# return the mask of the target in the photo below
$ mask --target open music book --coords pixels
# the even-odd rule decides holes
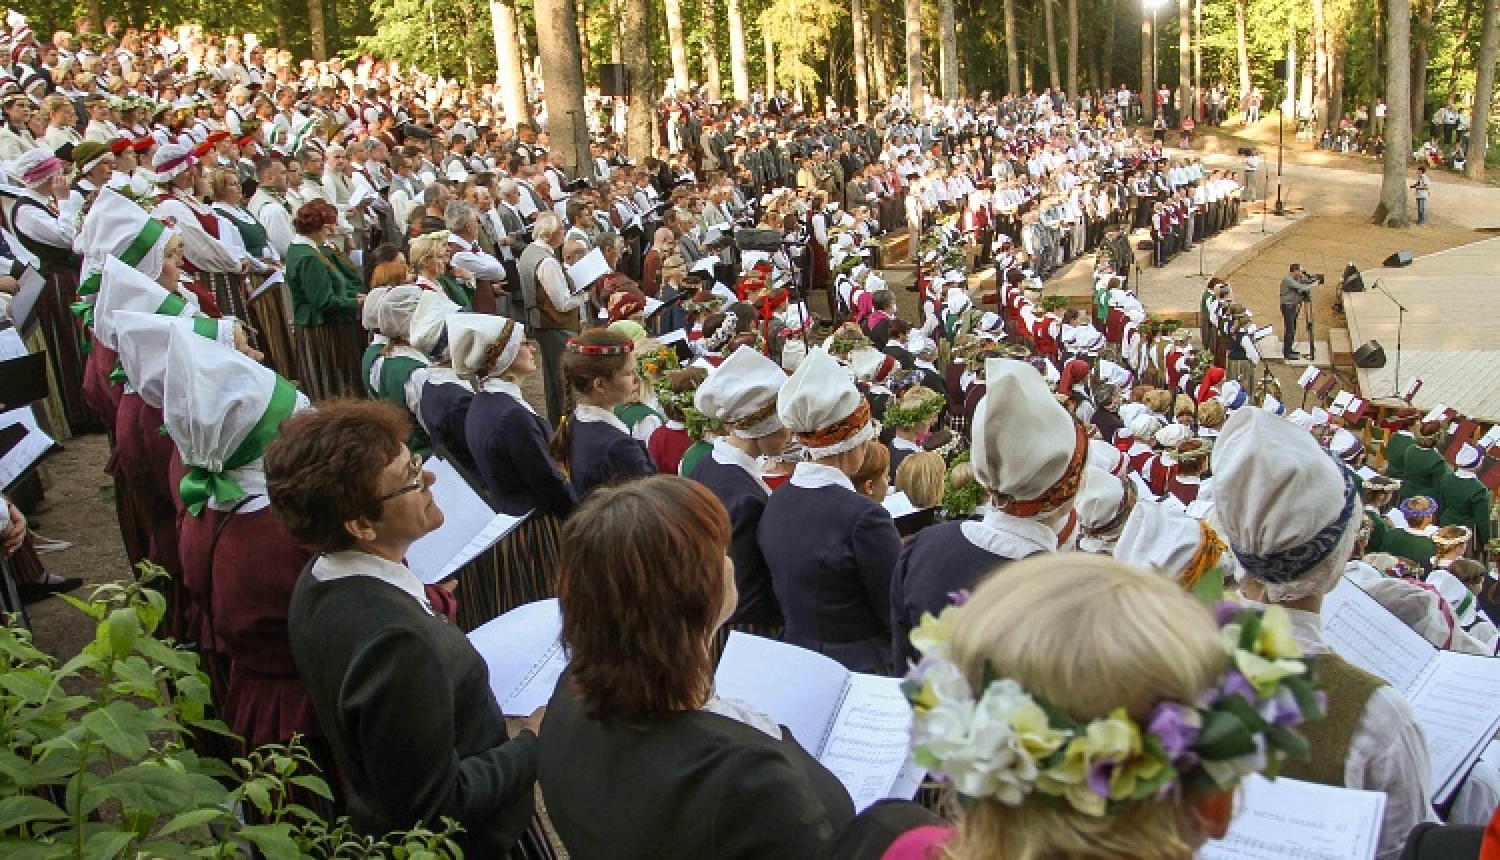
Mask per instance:
[[[433,498],[445,518],[442,526],[419,539],[407,550],[407,565],[423,583],[432,584],[447,578],[497,542],[521,523],[526,517],[515,517],[495,512],[453,466],[441,457],[434,456],[425,460],[424,469],[434,473],[436,480],[432,487]]]
[[[1450,799],[1500,726],[1500,699],[1492,692],[1500,686],[1500,659],[1443,651],[1435,647],[1351,581],[1344,578],[1324,600],[1322,615],[1325,639],[1343,659],[1385,680],[1408,699],[1424,732],[1430,757],[1433,802],[1440,805]]]
[[[1224,839],[1208,841],[1196,854],[1197,860],[1371,860],[1376,853],[1386,798],[1382,792],[1352,790],[1281,778],[1271,781],[1255,773],[1244,780],[1240,796],[1241,805]]]
[[[859,811],[886,797],[912,798],[924,773],[909,763],[908,732],[912,714],[896,679],[851,673],[835,661],[805,649],[746,634],[731,633],[715,678],[716,693],[723,698],[740,700],[785,726],[801,745],[842,781]],[[556,599],[528,603],[470,632],[469,639],[488,664],[492,689],[505,716],[523,716],[548,703],[568,662],[560,640],[561,620]]]

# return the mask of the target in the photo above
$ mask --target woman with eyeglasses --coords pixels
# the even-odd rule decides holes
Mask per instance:
[[[418,578],[401,562],[413,543],[444,522],[430,489],[435,477],[422,469],[422,458],[406,449],[407,419],[395,406],[367,401],[334,400],[287,419],[264,457],[271,506],[293,536],[317,553],[297,582],[288,614],[292,652],[342,773],[350,818],[359,833],[376,836],[420,824],[437,830],[448,817],[464,828],[457,841],[467,857],[538,858],[552,855],[533,809],[541,709],[511,738],[490,688],[488,668],[463,633],[438,612]]]
[[[502,513],[527,519],[458,577],[459,625],[468,631],[519,605],[555,596],[561,522],[573,511],[574,493],[548,454],[549,423],[524,398],[520,384],[538,370],[538,351],[520,323],[507,318],[477,314],[457,314],[449,318],[448,327],[453,371],[475,389],[464,424],[465,438],[482,483]]]

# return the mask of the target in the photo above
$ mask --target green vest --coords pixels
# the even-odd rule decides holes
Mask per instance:
[[[1281,772],[1283,776],[1330,786],[1343,786],[1345,765],[1354,734],[1362,718],[1369,699],[1385,682],[1379,678],[1354,666],[1335,654],[1329,653],[1310,657],[1315,686],[1326,693],[1327,712],[1323,718],[1305,723],[1297,729],[1308,742],[1312,755],[1307,759],[1287,759]]]
[[[1391,528],[1385,535],[1382,541],[1381,551],[1413,562],[1420,566],[1426,566],[1436,554],[1436,545],[1432,538],[1417,534],[1403,528]]]
[[[360,383],[367,396],[374,398],[379,396],[371,383],[371,375],[374,361],[381,353],[386,345],[382,342],[374,342],[367,347],[362,355],[360,363],[361,371]]]
[[[1379,512],[1367,509],[1364,514],[1371,524],[1371,532],[1365,548],[1365,553],[1386,552],[1385,545],[1386,537],[1392,529],[1389,519]]]
[[[636,425],[641,421],[651,416],[656,417],[658,421],[665,421],[660,413],[643,403],[639,401],[617,405],[614,409],[614,413],[619,420],[624,423],[628,430],[633,433]]]
[[[436,280],[443,289],[448,298],[466,310],[471,308],[471,298],[468,290],[460,281],[449,274],[443,273]]]
[[[399,407],[411,417],[412,425],[412,432],[407,441],[407,447],[413,452],[425,457],[431,453],[432,447],[430,440],[416,417],[410,413],[405,392],[405,385],[414,372],[427,366],[424,362],[405,356],[385,357],[381,363],[378,389],[375,393],[377,398],[391,403]]]
[[[1414,445],[1414,439],[1411,435],[1397,432],[1392,432],[1387,439],[1385,447],[1385,466],[1384,473],[1389,477],[1399,480],[1404,480],[1404,460],[1406,452]]]
[[[682,476],[690,476],[700,460],[712,451],[712,442],[705,440],[698,440],[684,454],[680,462],[678,474]]]
[[[1465,525],[1474,532],[1472,547],[1483,548],[1492,537],[1491,496],[1487,487],[1475,477],[1461,477],[1454,472],[1442,477],[1438,489],[1438,500],[1440,504],[1439,525]]]
[[[1404,478],[1401,493],[1403,499],[1421,496],[1437,498],[1441,481],[1452,472],[1438,449],[1414,446],[1405,452],[1403,459]]]

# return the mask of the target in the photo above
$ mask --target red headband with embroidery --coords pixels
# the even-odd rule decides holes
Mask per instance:
[[[581,343],[575,338],[568,341],[567,350],[575,354],[591,356],[617,356],[628,355],[634,351],[635,346],[633,341],[627,341],[622,344],[615,344],[593,345]]]
[[[811,433],[798,433],[797,437],[807,448],[826,448],[841,443],[854,436],[871,420],[871,410],[869,402],[861,397],[858,407],[848,416],[826,427]]]
[[[1080,487],[1087,459],[1088,439],[1082,424],[1074,419],[1075,449],[1062,477],[1044,493],[1034,500],[1008,502],[1000,506],[1001,511],[1016,517],[1029,518],[1058,508],[1076,495]]]

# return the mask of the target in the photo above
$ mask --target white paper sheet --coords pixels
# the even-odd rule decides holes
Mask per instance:
[[[0,361],[6,361],[24,357],[30,354],[18,330],[8,323],[4,323],[4,328],[0,328]]]
[[[0,414],[0,430],[18,423],[27,427],[27,433],[16,446],[0,458],[0,489],[8,490],[17,479],[56,445],[55,441],[42,430],[36,421],[31,406],[26,406]]]
[[[540,211],[529,193],[522,193],[519,197],[519,201],[515,207],[522,218],[528,218]]]
[[[798,647],[751,635],[735,632],[730,635],[717,671],[715,689],[719,696],[748,703],[789,729],[801,745],[816,757],[836,713],[850,674],[842,665],[829,658]]]
[[[576,292],[586,289],[598,280],[612,271],[600,250],[596,248],[572,265],[568,267],[567,272]]]
[[[408,567],[425,583],[432,584],[447,578],[520,524],[525,518],[496,513],[448,462],[439,457],[431,457],[426,462],[424,468],[437,476],[432,488],[435,502],[444,515],[443,526],[419,539],[407,550]]]
[[[912,504],[906,494],[901,491],[891,491],[881,504],[893,518],[897,518],[918,512],[917,508]]]
[[[818,760],[848,788],[856,810],[862,810],[882,799],[891,796],[910,758],[909,732],[912,718],[911,709],[900,689],[901,679],[852,673],[847,693],[832,726]]]
[[[1321,613],[1325,640],[1341,656],[1354,665],[1381,678],[1410,698],[1429,661],[1438,653],[1437,649],[1350,580],[1341,578],[1336,587],[1325,597]]]
[[[561,618],[557,599],[548,599],[527,604],[488,622],[469,634],[470,641],[485,660],[489,670],[491,688],[505,716],[528,716],[549,700],[566,665],[566,660],[560,640]]]
[[[1242,783],[1241,804],[1225,839],[1207,842],[1197,853],[1198,860],[1370,860],[1375,856],[1385,803],[1384,793],[1331,787],[1282,778],[1272,781],[1253,774]]]
[[[273,272],[259,285],[251,292],[250,299],[253,300],[259,297],[270,289],[284,283],[285,279],[283,270],[278,269]]]

